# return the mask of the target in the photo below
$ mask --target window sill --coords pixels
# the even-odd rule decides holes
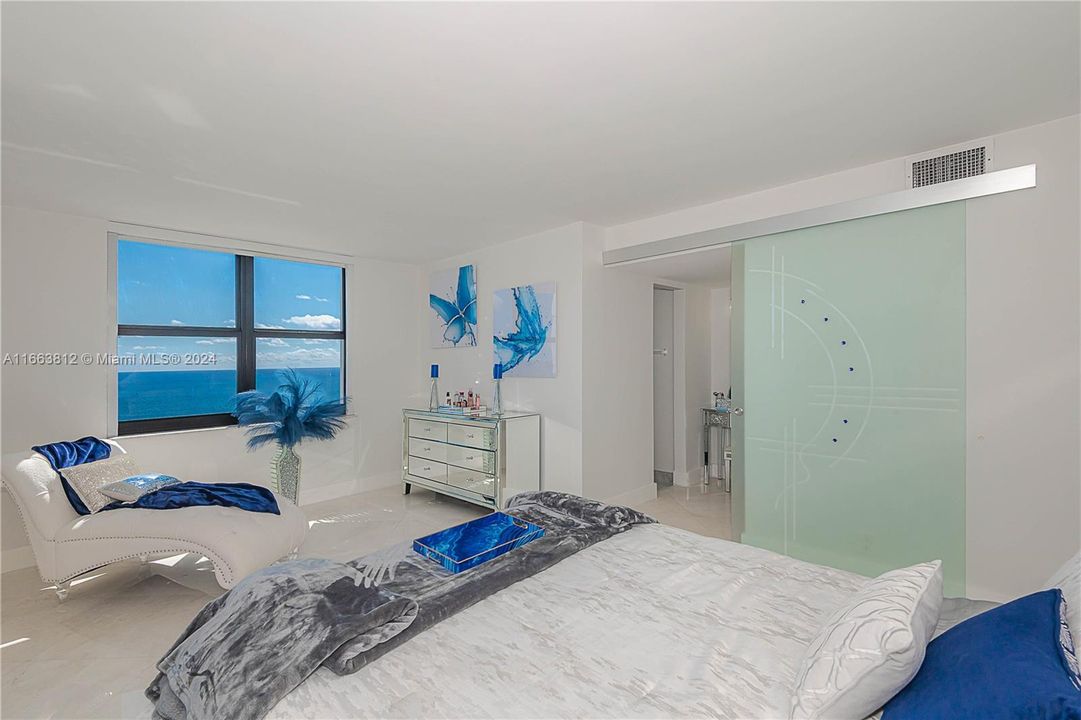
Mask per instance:
[[[184,435],[196,433],[215,432],[225,430],[234,430],[241,431],[245,428],[235,424],[225,424],[202,428],[193,428],[136,433],[117,435],[108,438],[120,442],[126,439],[156,437],[176,435]],[[358,416],[354,413],[349,413],[343,416],[345,419],[354,419]]]

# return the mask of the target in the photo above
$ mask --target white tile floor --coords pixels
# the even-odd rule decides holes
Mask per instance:
[[[148,717],[149,705],[141,693],[154,674],[154,664],[206,601],[221,592],[206,559],[187,555],[156,560],[144,566],[135,561],[119,563],[77,579],[65,604],[58,604],[50,586],[41,582],[35,567],[4,573],[0,579],[0,713],[3,718],[97,718]],[[481,508],[419,489],[404,497],[397,486],[305,507],[311,528],[301,554],[345,560],[476,517],[486,512]],[[708,535],[727,538],[730,531],[730,497],[715,486],[676,487],[663,488],[656,499],[638,507],[663,522]]]

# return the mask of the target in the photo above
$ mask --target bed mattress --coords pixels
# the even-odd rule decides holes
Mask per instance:
[[[700,535],[663,525],[645,525],[599,543],[464,610],[351,675],[341,677],[321,668],[275,707],[270,718],[669,718],[674,717],[787,718],[789,698],[803,653],[826,616],[852,596],[867,580],[861,576],[804,562],[763,550]]]

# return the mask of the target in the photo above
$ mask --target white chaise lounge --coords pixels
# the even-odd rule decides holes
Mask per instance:
[[[44,457],[32,452],[5,454],[2,459],[2,482],[16,502],[43,581],[57,584],[57,595],[63,601],[72,578],[116,561],[162,554],[195,553],[207,557],[213,565],[217,582],[226,590],[248,574],[294,552],[304,540],[308,526],[303,512],[287,499],[276,495],[280,515],[213,506],[164,510],[124,509],[79,516],[68,501],[59,476]],[[125,452],[117,443],[110,441],[116,452]]]

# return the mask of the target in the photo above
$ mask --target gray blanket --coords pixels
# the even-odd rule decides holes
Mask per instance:
[[[345,564],[322,560],[301,560],[277,564],[249,576],[223,596],[205,606],[158,665],[159,673],[145,693],[155,705],[155,716],[172,720],[214,718],[259,719],[321,664],[337,674],[350,674],[444,619],[514,583],[539,572],[586,547],[652,519],[629,508],[610,506],[563,493],[533,492],[518,495],[509,502],[505,512],[545,528],[545,536],[463,573],[453,574],[435,562],[413,553],[408,542]]]

